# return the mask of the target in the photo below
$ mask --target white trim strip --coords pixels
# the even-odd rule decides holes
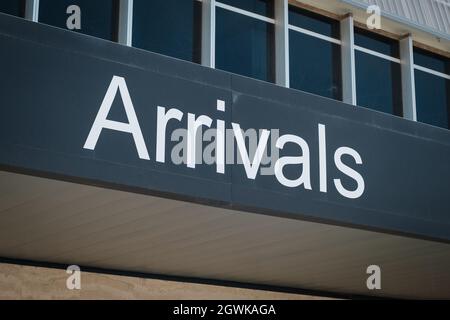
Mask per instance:
[[[428,68],[417,65],[414,65],[414,69],[422,71],[439,77],[446,78],[444,79],[450,80],[450,75],[445,74]]]
[[[219,2],[216,2],[216,7],[217,7],[237,13],[250,17],[263,21],[270,23],[275,24],[275,19],[266,17],[255,13],[251,12],[238,8]]]
[[[297,32],[301,33],[317,38],[340,45],[342,43],[341,40],[337,39],[327,36],[299,27],[293,25],[289,25],[289,29]]]
[[[383,59],[398,63],[401,63],[401,61],[399,58],[395,58],[378,52],[365,48],[356,45],[354,46],[355,50],[369,54]]]

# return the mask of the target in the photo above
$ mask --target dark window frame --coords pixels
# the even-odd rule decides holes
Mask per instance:
[[[275,50],[275,21],[266,21],[262,19],[263,17],[269,20],[275,20],[272,17],[259,14],[239,8],[231,6],[233,8],[250,13],[251,15],[248,15],[216,5],[215,8],[216,12],[215,27],[215,36],[216,40],[215,53],[216,68],[222,70],[233,73],[271,83],[275,83],[275,67],[276,63]],[[241,19],[249,19],[248,21],[254,21],[266,25],[267,37],[267,46],[265,49],[265,54],[267,59],[265,67],[266,71],[266,76],[261,77],[236,71],[230,71],[231,68],[223,67],[219,66],[218,52],[220,52],[218,44],[220,40],[218,39],[219,17],[219,12],[224,14],[235,15]],[[251,16],[256,15],[261,17],[261,19]],[[275,3],[272,1],[273,7]],[[219,1],[217,2],[221,3],[223,2]]]
[[[292,89],[299,90],[339,101],[342,101],[343,96],[342,67],[341,44],[339,43],[340,39],[340,21],[305,9],[294,5],[289,5],[288,9],[289,43],[289,75],[290,83],[289,87]],[[294,59],[295,56],[291,54],[294,47],[292,41],[294,41],[294,35],[298,34],[312,41],[317,41],[329,44],[331,48],[332,64],[331,76],[332,80],[331,90],[322,90],[323,88],[315,90],[306,90],[308,89],[293,86],[294,73],[292,68]],[[319,29],[322,22],[324,23],[325,29],[329,26],[330,32],[321,32]],[[296,28],[307,30],[307,31],[311,32],[324,37],[315,36],[301,31]],[[318,25],[307,26],[308,22],[318,23]],[[328,95],[323,95],[318,91],[326,92],[327,91],[331,93]],[[292,21],[292,17],[297,17],[297,21]],[[302,25],[295,22],[302,22]],[[301,18],[307,18],[302,21]],[[333,90],[336,86],[337,90]],[[329,41],[332,39],[336,41]]]
[[[192,0],[193,8],[193,21],[197,23],[193,23],[192,36],[192,59],[185,59],[179,55],[171,54],[167,52],[161,52],[164,50],[156,50],[155,48],[151,48],[150,49],[151,45],[146,45],[138,44],[136,38],[136,33],[137,27],[135,24],[137,20],[135,14],[136,6],[136,2],[134,3],[133,10],[133,32],[131,42],[131,44],[133,47],[152,52],[195,63],[199,64],[201,63],[202,45],[202,3],[196,0]]]
[[[440,55],[434,52],[414,46],[414,64],[415,68],[414,72],[416,80],[415,83],[416,107],[417,121],[423,123],[446,129],[450,129],[450,79],[439,74],[450,76],[450,60],[448,57]],[[445,82],[445,95],[444,100],[446,100],[446,106],[443,107],[447,115],[447,122],[446,127],[434,123],[430,123],[430,121],[422,121],[419,117],[419,109],[421,109],[419,103],[419,89],[418,87],[419,83],[418,79],[421,74],[425,76],[430,77],[435,80],[441,80]],[[436,68],[436,65],[432,66],[435,62],[439,63],[441,61],[432,61],[434,60],[441,60],[443,68]],[[431,105],[429,101],[423,110],[428,110]],[[417,60],[418,55],[424,58],[423,63]],[[425,71],[429,69],[429,72]],[[427,61],[428,58],[431,59]]]

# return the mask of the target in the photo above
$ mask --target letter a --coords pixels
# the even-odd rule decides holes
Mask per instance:
[[[80,290],[81,288],[81,271],[78,265],[71,265],[66,269],[66,273],[71,274],[67,279],[66,281],[66,285],[67,289],[72,290]]]
[[[69,30],[80,30],[81,28],[81,10],[79,6],[75,5],[71,5],[67,8],[66,13],[71,15],[66,19],[66,25]]]
[[[381,269],[379,266],[375,265],[371,265],[367,267],[366,273],[371,275],[367,279],[366,283],[367,287],[370,291],[375,289],[380,290],[381,288]]]
[[[367,26],[370,30],[377,29],[381,29],[381,10],[379,6],[375,5],[370,5],[367,9],[367,14],[370,14],[366,21]]]
[[[140,158],[146,160],[150,160],[150,159],[134,108],[131,99],[124,77],[114,76],[107,91],[86,141],[84,147],[85,149],[94,150],[102,130],[104,128],[127,133],[131,133],[133,137],[139,157]],[[118,90],[119,90],[128,120],[129,123],[124,123],[106,119],[110,110]]]

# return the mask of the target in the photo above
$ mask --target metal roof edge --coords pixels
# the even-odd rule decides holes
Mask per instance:
[[[421,24],[415,22],[397,15],[395,15],[384,10],[382,10],[382,16],[388,19],[416,29],[419,31],[427,33],[433,36],[450,42],[450,34],[447,34],[440,31]],[[342,3],[361,9],[366,10],[370,5],[366,4],[353,0],[338,0]]]

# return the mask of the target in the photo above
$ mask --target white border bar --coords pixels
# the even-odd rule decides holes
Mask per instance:
[[[355,47],[354,45],[355,50],[381,58],[393,62],[397,63],[401,63],[401,61],[399,58],[395,58],[388,55],[383,54],[369,49],[355,45]]]
[[[338,39],[333,38],[328,36],[323,35],[300,27],[292,25],[289,25],[289,29],[297,32],[301,33],[320,39],[333,43],[341,45],[342,41]]]
[[[450,80],[450,75],[436,71],[435,70],[424,67],[418,65],[414,65],[414,69],[422,71],[436,76],[444,78],[448,80]]]
[[[275,19],[266,17],[255,13],[251,12],[238,8],[219,2],[216,2],[216,7],[218,7],[227,10],[244,15],[250,17],[267,22],[274,24],[275,24]]]
[[[120,0],[119,11],[118,39],[118,43],[128,46],[132,46],[132,36],[133,14],[133,0]]]

